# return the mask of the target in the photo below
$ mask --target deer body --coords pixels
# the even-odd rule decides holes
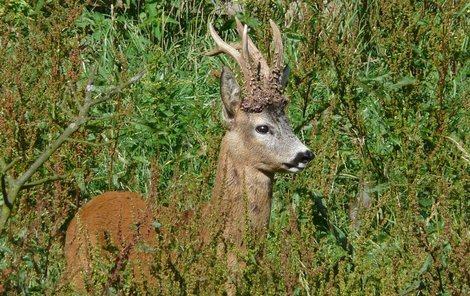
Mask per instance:
[[[222,141],[218,160],[216,180],[211,199],[203,210],[203,216],[223,222],[221,231],[225,244],[239,251],[244,252],[243,240],[247,221],[252,233],[258,237],[264,237],[269,224],[275,172],[301,172],[314,155],[295,136],[284,112],[287,101],[281,93],[288,73],[280,69],[282,62],[282,43],[279,30],[275,24],[271,22],[276,49],[275,54],[274,69],[269,69],[266,62],[247,35],[247,28],[237,21],[237,28],[242,39],[241,52],[225,43],[210,25],[211,34],[219,47],[211,54],[226,53],[236,59],[244,75],[245,98],[241,98],[241,88],[231,70],[224,66],[221,75],[221,93],[223,105],[223,117],[228,126],[228,130]],[[137,262],[137,270],[148,275],[149,253],[136,248],[139,242],[152,247],[155,241],[155,230],[152,225],[154,212],[137,194],[129,193],[109,192],[95,198],[82,207],[67,229],[65,250],[70,278],[76,287],[83,289],[91,262],[88,249],[106,245],[107,240],[118,246],[118,252],[125,254],[131,263]],[[235,252],[227,250],[227,267],[235,273],[244,265],[239,264]],[[201,225],[201,242],[206,243],[211,241],[210,231]]]
[[[136,264],[135,270],[144,270],[142,274],[148,274],[148,267],[137,266],[151,258],[152,253],[140,251],[141,243],[151,245],[155,241],[156,235],[152,225],[153,221],[152,209],[137,193],[127,192],[107,192],[94,198],[82,207],[70,223],[66,233],[65,252],[67,267],[67,278],[78,291],[85,291],[87,286],[92,284],[91,272],[94,261],[101,262],[110,262],[123,265],[126,261]],[[101,251],[100,249],[109,247],[117,248],[114,252]],[[119,261],[108,257],[118,255]],[[138,280],[143,279],[137,275]],[[122,267],[118,266],[109,269]]]

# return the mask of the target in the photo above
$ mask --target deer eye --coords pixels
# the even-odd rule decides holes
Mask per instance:
[[[261,134],[265,134],[269,132],[269,127],[266,125],[261,125],[256,127],[256,131]]]

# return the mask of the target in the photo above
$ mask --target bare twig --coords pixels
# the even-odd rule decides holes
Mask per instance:
[[[21,188],[22,189],[30,188],[36,186],[46,183],[51,182],[62,179],[65,179],[65,176],[61,175],[52,175],[54,176],[50,176],[24,184]]]
[[[95,99],[91,101],[90,102],[90,107],[108,100],[115,95],[119,93],[124,89],[135,83],[143,77],[146,71],[142,71],[136,75],[128,80],[128,81],[113,89],[108,93],[100,98]]]
[[[10,169],[20,160],[21,160],[21,157],[16,157],[11,163],[7,164],[5,162],[3,158],[0,158],[0,174],[2,175],[4,174]]]

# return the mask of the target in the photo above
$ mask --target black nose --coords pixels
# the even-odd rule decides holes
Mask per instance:
[[[295,160],[299,162],[299,163],[303,163],[306,164],[312,160],[314,156],[313,157],[313,153],[309,150],[306,150],[306,151],[298,153],[296,157],[295,156]]]

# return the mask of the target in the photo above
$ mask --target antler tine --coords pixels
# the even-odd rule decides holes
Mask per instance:
[[[260,63],[260,67],[263,74],[266,78],[269,74],[269,69],[268,65],[266,61],[260,52],[256,47],[249,36],[247,36],[247,42],[251,59],[257,63]],[[238,18],[236,18],[236,20],[237,30],[240,36],[243,36],[244,28],[245,30],[246,24],[245,26],[240,22]]]
[[[240,62],[242,57],[241,56],[239,52],[224,41],[222,39],[215,30],[212,24],[210,23],[208,24],[209,30],[211,35],[218,47],[209,52],[208,55],[212,56],[222,52],[226,53],[233,57],[238,62]]]
[[[283,65],[283,46],[281,34],[279,27],[277,26],[275,22],[270,19],[270,24],[272,29],[273,35],[273,39],[275,46],[275,51],[274,56],[275,54],[274,63],[274,70],[279,72]]]
[[[235,59],[239,65],[246,79],[250,79],[250,73],[248,67],[248,62],[236,48],[231,46],[224,41],[218,34],[211,23],[208,24],[209,30],[211,35],[218,47],[210,51],[207,55],[212,56],[221,53],[225,53],[229,55]],[[243,53],[243,47],[242,50]]]
[[[245,24],[241,38],[242,38],[241,45],[241,54],[243,58],[247,63],[247,66],[249,66],[249,59],[248,40],[247,32],[248,30],[247,26]]]
[[[222,48],[218,47],[215,48],[206,53],[206,55],[210,56],[214,56],[225,52]],[[241,44],[237,43],[230,43],[229,46],[237,50],[241,50]]]

